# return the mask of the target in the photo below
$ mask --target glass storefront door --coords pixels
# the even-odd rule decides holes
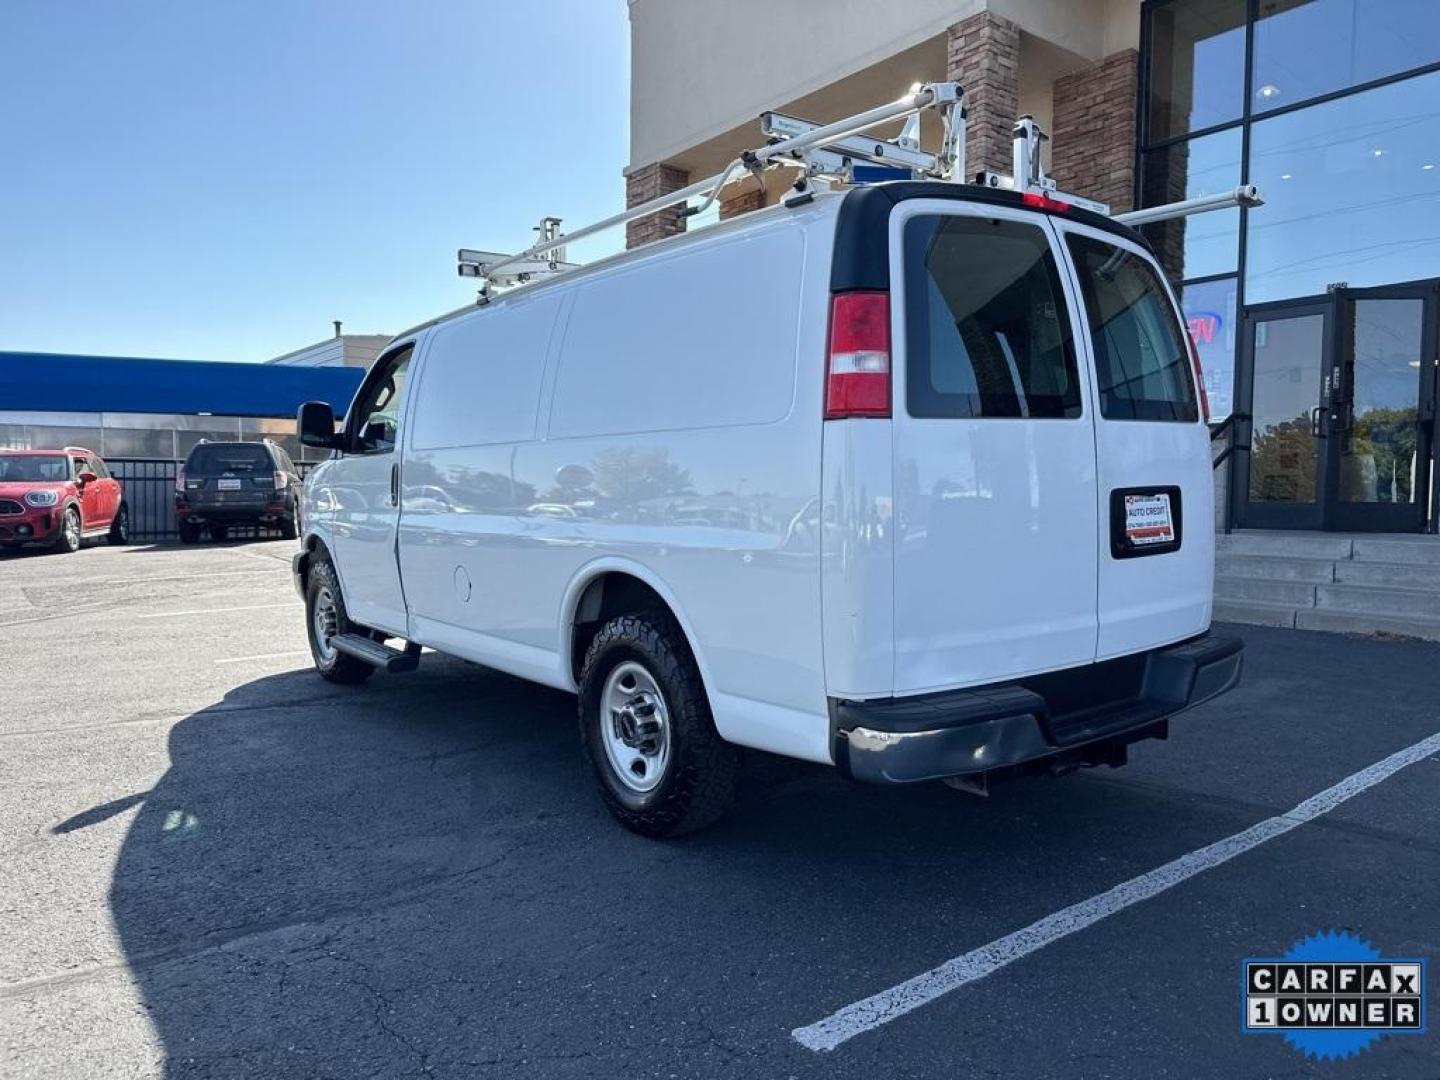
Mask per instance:
[[[1411,532],[1423,531],[1431,517],[1437,351],[1437,283],[1368,289],[1336,288],[1326,298],[1254,308],[1243,323],[1237,408],[1250,417],[1241,427],[1250,452],[1238,455],[1233,492],[1236,521],[1241,527]]]
[[[1323,419],[1324,381],[1332,319],[1332,305],[1328,300],[1266,308],[1245,318],[1237,400],[1239,411],[1251,417],[1242,427],[1249,432],[1240,444],[1251,448],[1238,456],[1235,478],[1236,518],[1241,527],[1311,529],[1323,528],[1326,456],[1323,451]]]
[[[1327,414],[1328,453],[1332,462],[1327,526],[1342,531],[1421,531],[1426,523],[1430,487],[1436,363],[1435,328],[1437,288],[1434,284],[1337,291],[1338,379]]]

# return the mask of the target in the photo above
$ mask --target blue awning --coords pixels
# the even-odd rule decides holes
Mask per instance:
[[[330,402],[337,414],[344,413],[365,372],[355,367],[316,367],[20,352],[0,352],[0,411],[91,412],[118,412],[292,418],[303,401],[316,400]]]

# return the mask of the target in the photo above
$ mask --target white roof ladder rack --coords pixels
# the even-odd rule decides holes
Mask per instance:
[[[1026,193],[1066,203],[1108,216],[1131,227],[1225,208],[1263,205],[1263,199],[1254,184],[1244,184],[1224,192],[1187,199],[1159,206],[1112,215],[1107,204],[1058,190],[1055,181],[1044,173],[1041,157],[1042,146],[1049,138],[1030,115],[1024,115],[1017,120],[1013,129],[1012,176],[983,172],[977,174],[975,182],[983,186]]]
[[[823,126],[772,112],[764,114],[761,124],[770,140],[765,146],[742,153],[721,173],[678,190],[664,194],[605,219],[563,235],[558,232],[559,218],[545,218],[540,228],[542,240],[514,255],[465,249],[459,250],[459,274],[482,280],[481,299],[486,299],[492,286],[503,287],[530,281],[536,276],[575,268],[562,258],[565,244],[684,203],[690,198],[705,197],[703,205],[681,212],[688,216],[708,208],[720,191],[742,168],[756,175],[772,165],[800,165],[804,171],[797,185],[803,189],[816,180],[852,180],[856,162],[909,169],[913,177],[956,181],[964,176],[965,117],[960,86],[955,81],[920,84],[899,100]],[[918,113],[933,108],[941,112],[944,130],[940,153],[932,154],[919,150]],[[857,138],[864,132],[885,122],[911,117],[897,140]]]
[[[492,288],[524,284],[540,276],[578,268],[566,260],[566,244],[702,197],[704,203],[679,210],[682,217],[704,212],[718,198],[720,190],[743,169],[758,178],[768,167],[798,165],[803,171],[794,186],[804,192],[813,184],[862,182],[867,179],[908,177],[961,182],[964,178],[966,118],[961,87],[956,81],[919,84],[899,100],[829,124],[818,124],[770,110],[759,119],[768,144],[737,156],[722,172],[566,234],[560,233],[561,218],[545,217],[536,228],[541,239],[517,254],[461,249],[458,254],[459,274],[481,280],[480,301],[488,300]],[[1024,193],[1109,215],[1108,205],[1058,190],[1041,166],[1041,147],[1048,137],[1028,114],[1015,122],[1011,176],[981,171],[974,179],[978,185]],[[1228,207],[1261,205],[1262,199],[1254,185],[1242,185],[1230,191],[1115,215],[1114,220],[1132,226]],[[919,114],[928,109],[939,110],[944,130],[938,154],[920,149]],[[900,134],[891,141],[863,135],[871,128],[899,119],[907,120]],[[878,167],[880,176],[865,175]]]

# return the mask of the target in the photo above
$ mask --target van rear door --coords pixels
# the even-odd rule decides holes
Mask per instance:
[[[1210,623],[1213,581],[1213,492],[1208,433],[1189,346],[1172,293],[1151,256],[1126,238],[1058,218],[1051,219],[1071,257],[1071,268],[1087,328],[1081,343],[1095,381],[1099,543],[1097,658],[1101,660],[1181,640],[1204,631]]]
[[[1083,331],[1072,299],[1057,235],[1040,215],[1008,207],[921,199],[900,202],[891,217],[892,322],[896,373],[893,414],[895,518],[894,617],[896,694],[980,684],[1094,661],[1099,524],[1094,416],[1078,338]]]

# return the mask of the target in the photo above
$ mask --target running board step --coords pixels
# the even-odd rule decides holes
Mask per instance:
[[[389,673],[396,674],[412,672],[418,667],[420,655],[420,645],[409,643],[403,651],[358,633],[345,633],[333,637],[330,643],[337,651],[360,660]]]

